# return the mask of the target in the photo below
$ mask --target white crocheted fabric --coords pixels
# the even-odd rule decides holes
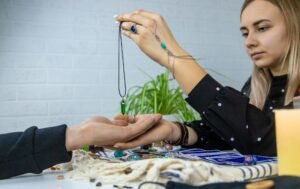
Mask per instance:
[[[276,163],[266,163],[253,166],[222,166],[198,160],[194,161],[178,159],[158,158],[143,160],[124,162],[112,160],[104,160],[90,153],[82,151],[74,151],[72,162],[63,165],[69,169],[65,175],[68,178],[79,180],[86,180],[95,179],[100,181],[105,184],[117,184],[136,183],[146,181],[152,181],[165,183],[170,180],[195,185],[200,185],[215,182],[219,182],[242,181],[248,179],[259,178],[272,175],[277,174],[277,167]]]

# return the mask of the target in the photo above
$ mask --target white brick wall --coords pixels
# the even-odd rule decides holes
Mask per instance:
[[[43,0],[0,0],[0,133],[22,130],[32,125],[43,127],[56,125],[62,123],[73,124],[83,120],[89,116],[98,114],[110,117],[118,111],[120,98],[118,97],[117,84],[117,33],[118,29],[114,22],[113,15],[142,8],[161,13],[165,18],[180,44],[196,57],[200,58],[199,62],[224,85],[230,84],[234,87],[239,88],[249,75],[251,66],[243,50],[242,40],[239,30],[239,11],[243,0],[149,0],[145,1],[137,0]],[[145,56],[140,51],[132,42],[124,38],[125,56],[128,83],[129,87],[134,85],[141,84],[148,79],[140,70],[145,71],[152,76],[165,70]],[[223,73],[226,77],[219,75],[213,72]]]

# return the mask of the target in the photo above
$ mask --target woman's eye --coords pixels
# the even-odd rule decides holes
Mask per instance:
[[[265,31],[269,28],[267,27],[259,27],[257,30],[261,32]]]
[[[246,33],[242,32],[242,36],[245,37],[249,36],[248,35],[248,33]]]

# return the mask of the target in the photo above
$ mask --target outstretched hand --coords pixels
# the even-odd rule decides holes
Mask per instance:
[[[164,140],[175,141],[180,137],[180,132],[174,132],[179,128],[172,122],[171,122],[162,119],[162,120],[158,121],[151,129],[149,129],[131,140],[130,140],[123,142],[121,141],[115,144],[114,147],[115,148],[121,149],[125,149],[137,147],[142,145],[146,145],[151,143],[160,141]],[[118,115],[114,117],[114,121],[122,122],[124,125],[131,123],[135,124],[144,119],[145,116],[150,116],[148,115],[138,115],[134,117],[135,116],[122,115]]]
[[[66,147],[68,151],[80,148],[82,146],[87,145],[108,146],[112,146],[118,142],[126,142],[131,140],[143,134],[153,127],[156,123],[160,121],[162,115],[158,114],[153,114],[151,115],[143,116],[138,120],[131,124],[128,124],[128,122],[115,120],[111,121],[104,117],[99,116],[93,117],[82,123],[76,126],[67,128],[66,135]],[[122,127],[126,125],[126,127]]]

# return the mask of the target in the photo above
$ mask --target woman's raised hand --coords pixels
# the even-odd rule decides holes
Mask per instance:
[[[163,66],[169,69],[172,73],[174,77],[178,82],[183,91],[187,94],[191,93],[190,92],[196,85],[206,74],[205,70],[198,64],[192,56],[191,56],[183,49],[180,46],[176,41],[163,18],[163,17],[158,14],[143,10],[139,10],[131,13],[121,14],[123,15],[116,16],[116,20],[121,24],[123,34],[133,40],[145,54],[158,63]],[[182,58],[187,57],[189,58]]]
[[[162,16],[158,14],[144,10],[138,10],[133,12],[123,14],[116,16],[116,20],[121,24],[123,34],[133,40],[145,54],[149,56],[149,57],[163,66],[168,67],[168,55],[166,50],[161,47],[161,41],[165,44],[168,50],[175,54],[177,53],[181,54],[185,53],[180,47],[173,36]]]

